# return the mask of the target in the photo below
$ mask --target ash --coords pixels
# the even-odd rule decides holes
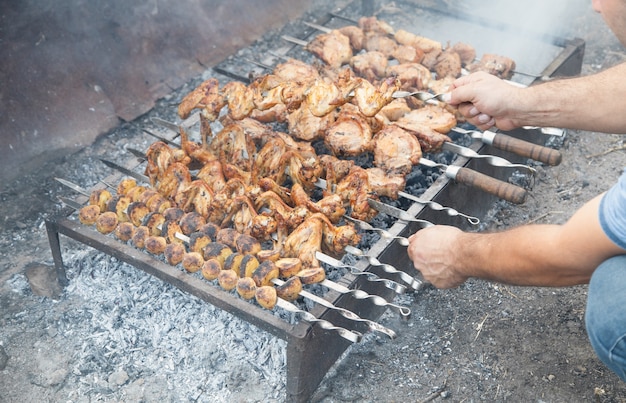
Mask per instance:
[[[69,284],[62,299],[71,299],[79,308],[57,312],[56,302],[43,298],[37,308],[48,334],[60,339],[74,353],[67,358],[63,389],[68,393],[56,397],[78,402],[82,396],[90,396],[92,401],[108,400],[127,401],[141,398],[152,382],[163,383],[159,389],[166,390],[170,398],[177,401],[219,402],[256,400],[253,396],[265,396],[271,401],[281,401],[284,395],[285,381],[286,343],[231,315],[131,266],[93,250],[71,248],[65,252]],[[12,291],[23,296],[30,294],[29,286],[22,275],[16,275],[9,280]],[[5,325],[18,327],[28,320],[32,312],[14,315]],[[45,315],[46,311],[56,311],[52,316]],[[132,382],[121,388],[130,378]]]

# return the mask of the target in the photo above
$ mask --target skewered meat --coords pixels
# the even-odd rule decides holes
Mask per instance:
[[[319,262],[316,256],[316,252],[321,251],[323,231],[323,224],[318,216],[308,218],[294,229],[286,238],[284,241],[282,252],[282,257],[286,257],[299,258],[305,267],[319,267]]]
[[[210,151],[215,155],[219,155],[222,162],[227,161],[231,164],[235,165],[246,171],[251,170],[256,148],[252,140],[246,134],[242,127],[236,124],[232,124],[225,127],[217,133],[209,147]]]
[[[145,242],[149,235],[150,237],[150,230],[148,227],[144,226],[140,226],[136,228],[131,240],[134,246],[139,249],[143,249],[145,246]]]
[[[369,17],[361,17],[358,21],[358,27],[362,29],[366,33],[374,33],[390,35],[394,35],[394,29],[389,24],[384,21],[378,19],[374,16]]]
[[[388,58],[392,58],[398,44],[390,37],[385,34],[375,33],[366,33],[364,42],[363,47],[368,51],[375,51],[379,52],[383,54]]]
[[[384,169],[374,167],[372,168],[367,168],[368,180],[370,187],[378,196],[383,196],[388,197],[394,200],[398,198],[398,192],[401,191],[405,188],[406,182],[405,175],[390,175]]]
[[[339,113],[335,122],[327,128],[324,138],[324,142],[331,152],[337,156],[356,156],[367,152],[371,149],[372,131],[371,127],[365,117],[360,113],[360,109],[346,105]],[[357,91],[356,96],[362,95]]]
[[[394,39],[399,43],[403,45],[408,45],[420,49],[425,53],[429,53],[443,50],[440,42],[421,36],[412,33],[402,29],[396,31],[394,35]]]
[[[332,81],[328,79],[317,79],[306,91],[306,103],[313,115],[321,117],[327,114],[333,110],[349,101],[352,95],[352,91],[362,83],[362,80],[354,77],[350,69],[345,67],[339,75],[337,80]]]
[[[357,26],[349,25],[338,29],[340,32],[348,37],[350,41],[350,44],[355,54],[356,53],[363,49],[363,45],[365,38],[365,34],[362,29]]]
[[[310,52],[323,61],[332,68],[338,68],[347,63],[353,55],[349,38],[337,30],[333,30],[328,33],[324,33],[317,36],[306,46],[306,50]]]
[[[414,90],[422,90],[427,89],[432,76],[430,70],[423,65],[418,63],[407,63],[403,64],[392,65],[387,68],[386,75],[391,76],[395,76],[399,80],[400,88],[411,91]]]
[[[311,142],[322,138],[326,129],[335,119],[335,112],[333,111],[321,117],[315,116],[307,105],[302,105],[301,107],[290,113],[287,117],[287,121],[289,129],[289,134],[299,140],[307,141]]]
[[[378,88],[367,81],[363,81],[361,85],[354,90],[354,102],[359,108],[363,116],[372,117],[377,113],[387,104],[393,99],[393,93],[400,88],[400,82],[394,77],[390,77],[381,82],[380,86]]]
[[[514,61],[507,57],[494,54],[484,54],[480,60],[467,66],[468,71],[473,72],[480,71],[484,71],[504,79],[510,79],[512,76],[516,65]]]
[[[226,84],[222,89],[222,93],[228,105],[228,114],[234,119],[239,120],[249,116],[249,115],[255,107],[254,100],[254,91],[244,84],[237,81],[233,81]]]
[[[441,133],[448,133],[457,123],[454,115],[442,107],[435,105],[427,105],[421,108],[412,110],[399,119],[396,123],[402,127],[413,125],[423,125]]]
[[[320,200],[316,202],[310,199],[309,195],[305,191],[299,184],[293,184],[291,191],[291,196],[294,206],[303,206],[314,213],[322,213],[333,223],[339,222],[342,217],[346,212],[346,211],[343,205],[343,201],[339,195],[335,194],[331,194],[324,197]]]
[[[461,60],[462,66],[466,66],[470,64],[474,61],[476,57],[476,53],[475,48],[468,44],[462,42],[458,42],[453,45],[452,50],[459,54]]]
[[[368,201],[370,197],[375,198],[376,196],[369,184],[368,175],[365,169],[355,165],[351,169],[349,174],[336,184],[336,189],[333,191],[341,196],[346,206],[350,206],[350,215],[354,218],[368,222],[379,213],[370,207]],[[327,184],[332,188],[332,183]],[[325,191],[329,193],[329,188]]]
[[[450,91],[450,87],[453,82],[456,78],[449,76],[443,78],[430,81],[428,85],[429,90],[436,94],[442,94]]]
[[[416,137],[410,133],[395,125],[389,125],[374,136],[374,164],[378,167],[393,175],[405,175],[411,172],[413,165],[417,165],[422,155],[420,144]]]
[[[395,121],[399,119],[403,116],[411,111],[412,109],[407,103],[406,98],[399,98],[393,100],[382,108],[376,116],[378,118],[386,125],[393,121]]]
[[[390,54],[393,59],[397,60],[400,64],[407,63],[421,63],[424,57],[424,53],[421,49],[406,45],[397,45]]]
[[[438,79],[441,79],[447,77],[451,77],[458,78],[461,74],[462,66],[461,59],[458,53],[452,49],[448,48],[438,55],[434,66],[434,70]]]
[[[370,81],[374,81],[384,76],[388,65],[388,57],[383,53],[376,51],[363,52],[352,57],[350,61],[350,65],[356,74]]]
[[[167,198],[173,198],[179,193],[178,190],[183,189],[191,183],[191,176],[188,167],[178,162],[174,162],[168,167],[160,181],[155,186],[156,190],[162,195]]]
[[[320,75],[318,70],[313,66],[297,59],[290,58],[290,59],[283,63],[279,64],[273,69],[272,73],[282,81],[311,81],[317,79]]]
[[[354,165],[354,161],[341,159],[331,155],[325,154],[320,156],[320,163],[323,168],[321,176],[325,177],[328,182],[332,183],[336,183],[340,180],[344,178],[349,173],[351,169]]]
[[[277,217],[278,223],[283,225],[286,229],[290,230],[301,224],[309,214],[309,212],[305,206],[299,206],[291,207],[286,203],[273,191],[266,191],[259,196],[256,200],[256,207],[258,211],[262,208],[269,210],[269,214],[274,217]]]
[[[226,101],[219,89],[219,83],[217,79],[213,78],[209,78],[187,95],[183,99],[179,105],[178,110],[178,114],[182,119],[186,119],[192,110],[198,108],[203,108],[203,112],[208,119],[212,121],[217,119],[222,108],[226,105]]]
[[[277,104],[272,107],[262,111],[255,108],[251,113],[249,117],[260,122],[264,123],[281,122],[285,122],[287,118],[288,111],[286,105],[282,104]]]

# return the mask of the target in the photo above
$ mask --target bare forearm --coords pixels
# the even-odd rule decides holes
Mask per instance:
[[[511,119],[519,126],[527,125],[561,127],[610,133],[626,133],[626,116],[623,112],[626,107],[626,62],[595,75],[569,79],[561,79],[527,88],[520,91],[519,104],[511,106],[516,109]]]
[[[555,225],[535,225],[521,227],[500,233],[481,234],[467,233],[463,234],[459,244],[461,248],[459,256],[466,264],[458,266],[465,277],[475,277],[507,284],[543,286],[564,286],[587,283],[594,267],[579,261],[573,261],[570,256],[565,256],[558,246],[560,227]]]

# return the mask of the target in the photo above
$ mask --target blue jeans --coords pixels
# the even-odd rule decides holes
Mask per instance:
[[[601,360],[624,381],[626,381],[626,255],[621,255],[609,259],[602,263],[595,271],[589,284],[587,307],[585,318],[587,331],[592,345]]]

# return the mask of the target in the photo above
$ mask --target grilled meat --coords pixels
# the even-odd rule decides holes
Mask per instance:
[[[332,30],[331,32],[318,35],[306,46],[306,49],[320,59],[333,68],[338,68],[347,63],[353,55],[349,37],[336,30]]]
[[[480,71],[484,71],[504,79],[510,79],[512,76],[516,66],[514,61],[507,57],[494,54],[484,54],[480,60],[467,66],[468,71],[473,72]]]
[[[405,175],[409,173],[414,165],[417,165],[422,155],[420,144],[416,137],[410,133],[395,125],[390,125],[385,128],[376,134],[374,138],[374,164],[378,167],[393,175]]]

